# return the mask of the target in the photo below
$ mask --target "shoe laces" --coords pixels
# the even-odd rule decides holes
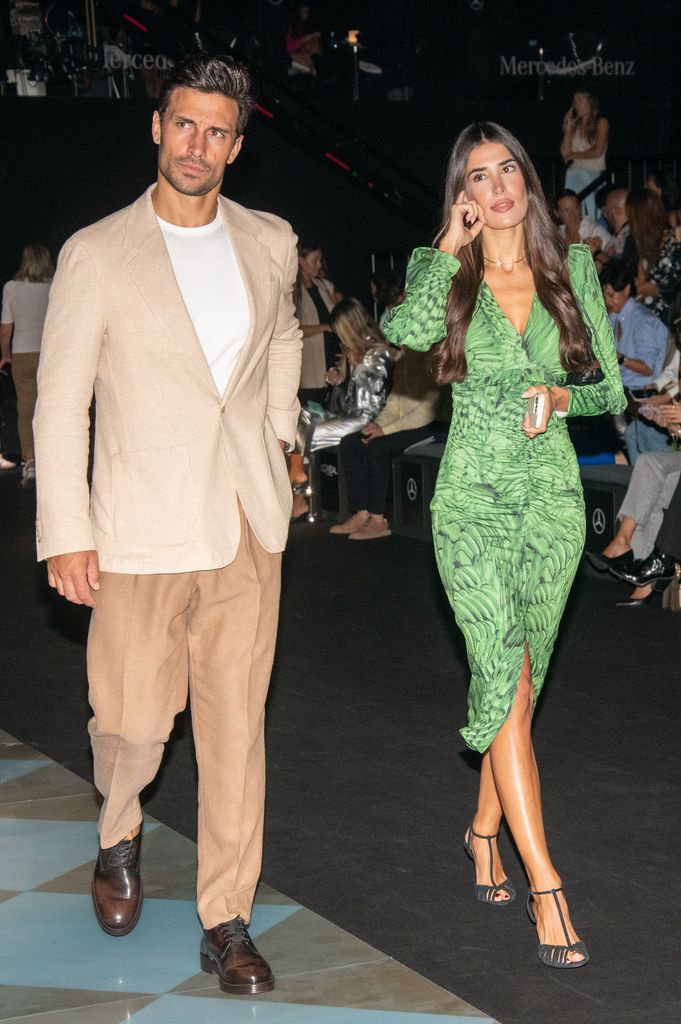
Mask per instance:
[[[140,834],[128,840],[123,840],[110,849],[103,851],[104,855],[104,864],[106,868],[122,866],[127,866],[133,852]]]
[[[246,924],[240,916],[230,921],[221,923],[216,927],[222,938],[231,941],[240,941],[250,946],[252,943]]]

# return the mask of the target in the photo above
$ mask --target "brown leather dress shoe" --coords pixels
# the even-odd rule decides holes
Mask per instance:
[[[92,884],[92,894],[95,912],[98,922],[104,931],[113,936],[123,936],[132,931],[138,922],[142,910],[143,892],[139,869],[142,833],[140,828],[138,835],[129,840],[124,839],[114,846],[106,849],[100,847]]]
[[[275,980],[269,965],[257,950],[250,937],[245,922],[239,917],[230,921],[218,924],[215,928],[205,929],[202,938],[200,959],[203,972],[219,974],[219,988],[226,993],[249,995],[267,992],[275,988]]]

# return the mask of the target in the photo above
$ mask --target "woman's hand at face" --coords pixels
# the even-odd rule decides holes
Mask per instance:
[[[440,251],[444,251],[456,256],[461,248],[469,244],[477,237],[485,223],[484,213],[481,206],[477,202],[465,200],[465,191],[462,190],[452,207],[448,227],[439,244]]]

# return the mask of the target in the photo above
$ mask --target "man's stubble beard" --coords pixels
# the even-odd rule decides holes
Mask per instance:
[[[182,194],[189,196],[201,196],[210,193],[221,181],[222,175],[215,173],[202,182],[196,182],[195,184],[187,183],[176,176],[173,170],[172,161],[164,159],[161,153],[159,157],[159,170],[162,175],[175,190]]]

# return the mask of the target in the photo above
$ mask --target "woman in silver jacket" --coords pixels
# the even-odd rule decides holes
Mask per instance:
[[[298,446],[306,455],[320,448],[339,444],[342,437],[359,430],[367,423],[375,419],[384,407],[392,382],[393,363],[389,348],[378,326],[361,303],[353,298],[340,300],[330,316],[330,326],[342,343],[344,356],[341,366],[327,370],[327,383],[334,385],[338,401],[338,413],[315,413],[303,408],[299,421]]]

